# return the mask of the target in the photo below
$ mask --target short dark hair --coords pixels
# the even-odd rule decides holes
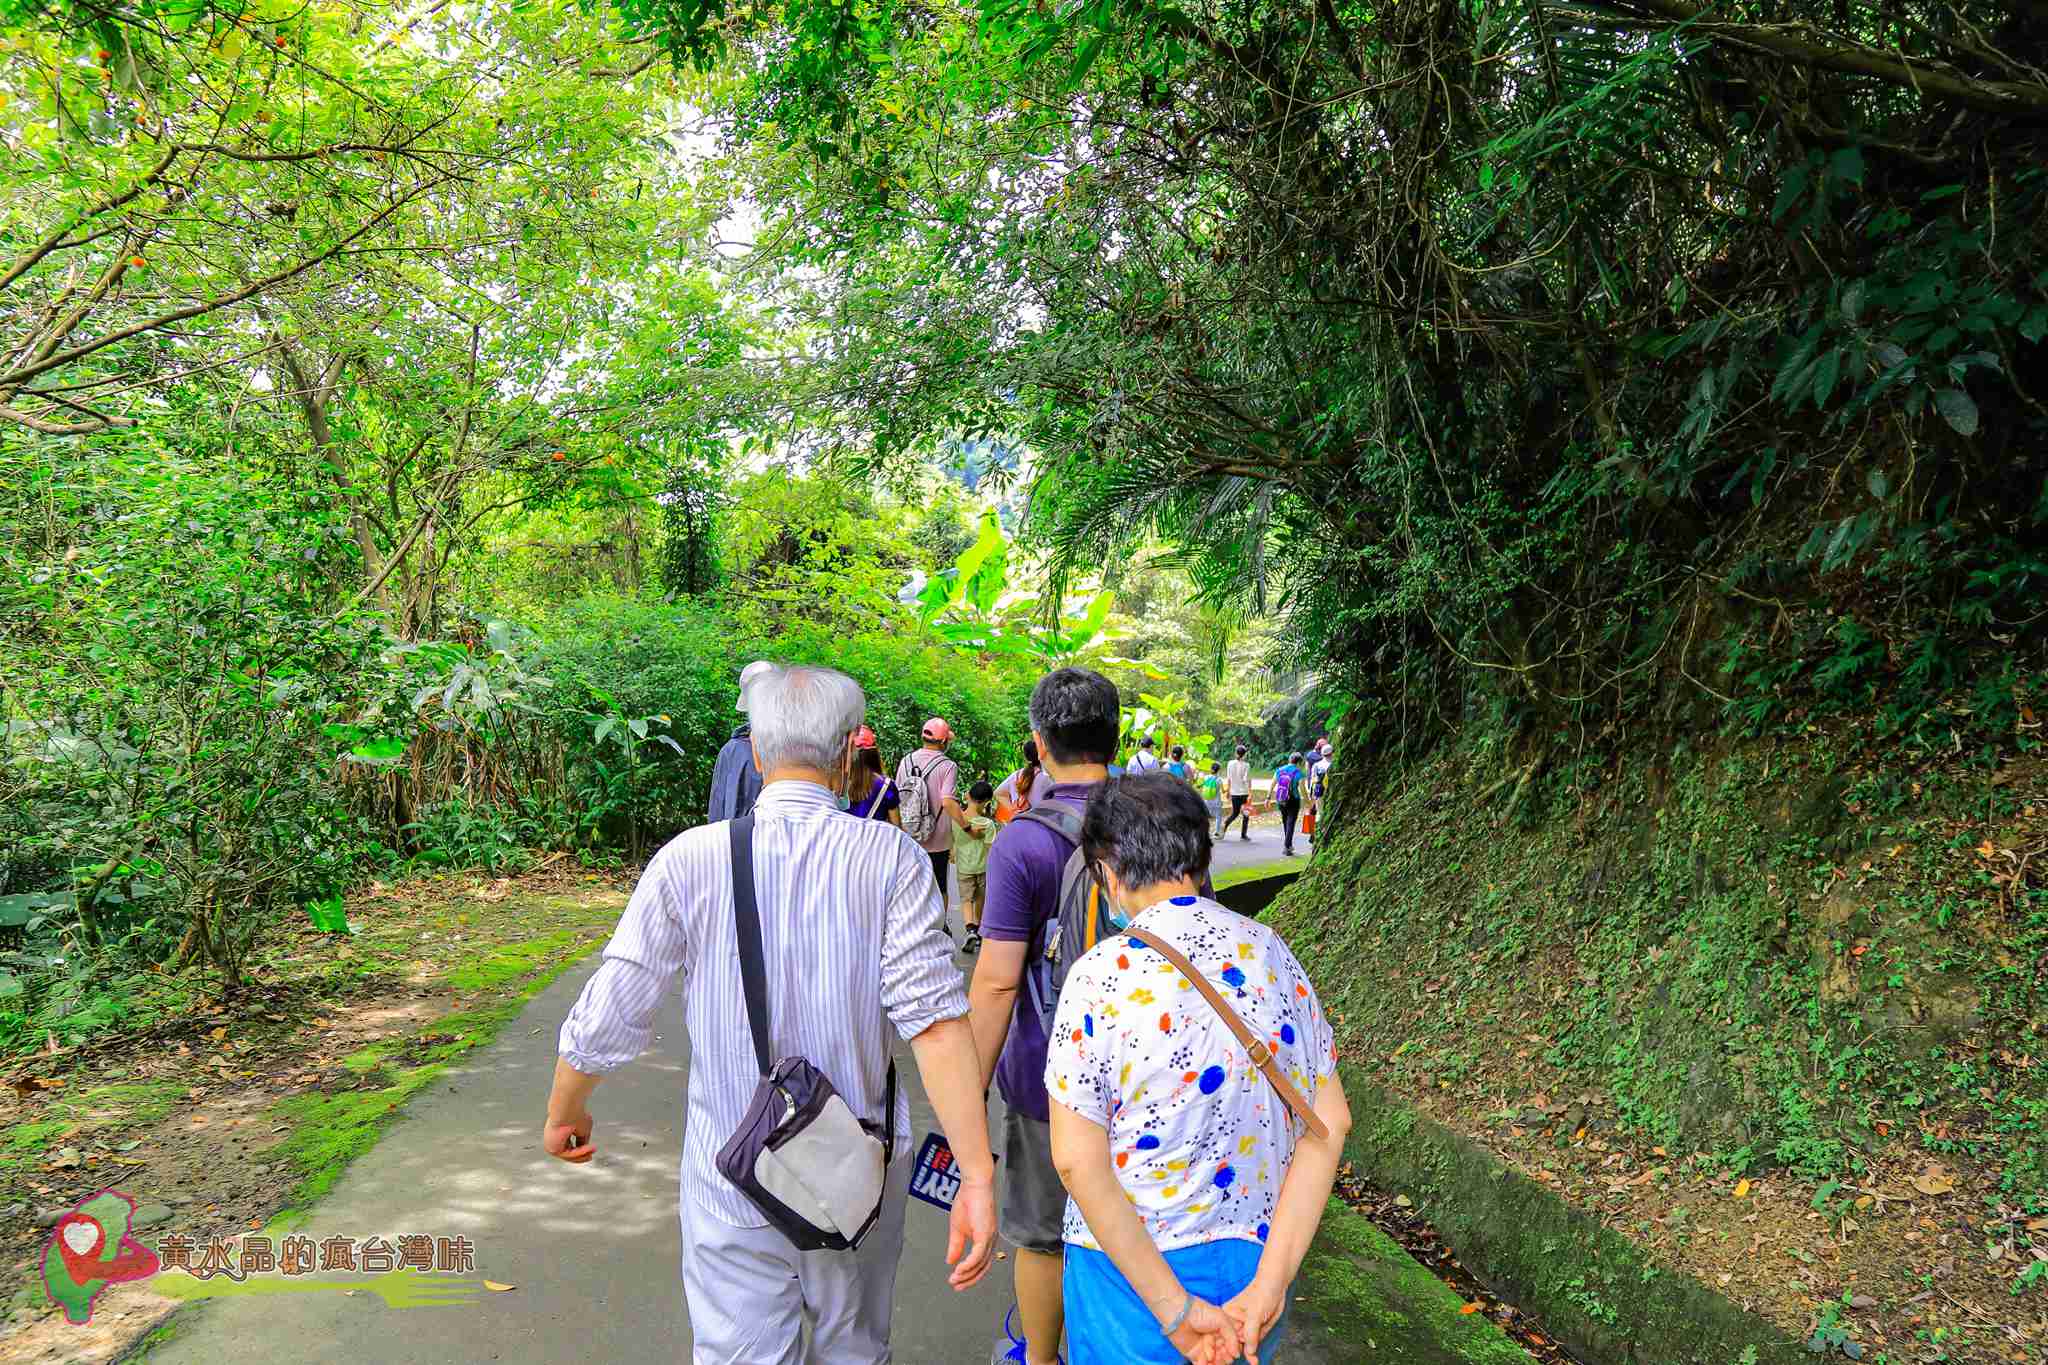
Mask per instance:
[[[1065,666],[1046,675],[1034,688],[1028,708],[1031,726],[1044,743],[1044,757],[1063,764],[1108,763],[1116,753],[1119,731],[1120,697],[1115,685],[1103,675],[1087,669]]]
[[[1237,756],[1242,757],[1247,753],[1247,747],[1242,744],[1238,744],[1235,750]]]
[[[1184,746],[1174,745],[1171,751],[1171,755],[1175,760],[1179,760],[1183,758],[1185,754]]]
[[[984,779],[975,782],[970,788],[968,794],[971,800],[982,803],[986,803],[992,800],[994,793],[991,784]]]
[[[1221,768],[1220,762],[1212,761],[1210,771],[1213,773],[1220,772]]]
[[[1298,764],[1304,761],[1304,755],[1299,752],[1291,753],[1290,760],[1292,762]]]
[[[1187,877],[1199,880],[1209,868],[1212,847],[1208,813],[1200,798],[1185,783],[1166,774],[1126,774],[1103,783],[1089,803],[1081,827],[1081,848],[1087,861],[1109,867],[1126,887],[1140,887]]]

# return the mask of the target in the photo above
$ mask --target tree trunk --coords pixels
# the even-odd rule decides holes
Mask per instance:
[[[350,528],[360,553],[366,582],[377,582],[383,569],[383,558],[377,546],[374,531],[357,492],[348,483],[341,455],[335,448],[327,412],[346,358],[338,355],[323,366],[318,379],[309,376],[290,343],[279,337],[280,353],[294,387],[296,399],[315,455],[330,469],[338,493],[348,513]],[[390,610],[389,594],[381,584],[374,595],[380,606]]]

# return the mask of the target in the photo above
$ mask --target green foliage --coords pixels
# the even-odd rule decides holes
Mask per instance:
[[[716,68],[735,136],[726,166],[768,218],[749,268],[778,279],[831,342],[795,372],[792,401],[880,463],[956,436],[1000,435],[1035,451],[1023,544],[1047,552],[1054,593],[1155,534],[1181,546],[1206,601],[1286,613],[1281,664],[1318,666],[1368,748],[1415,756],[1477,712],[1505,712],[1525,732],[1586,738],[1642,723],[1777,726],[1834,706],[1877,705],[1890,732],[1925,740],[1927,705],[2013,654],[2032,665],[2048,637],[2037,609],[2048,542],[2041,348],[2048,326],[2048,194],[2036,115],[2048,106],[2031,37],[1978,41],[2008,17],[2000,6],[1921,4],[1900,24],[1882,7],[1736,8],[1701,26],[1667,7],[1585,17],[1555,6],[1046,6],[989,1],[974,14],[905,1],[855,10],[804,0],[740,12],[703,0],[625,0],[623,12],[685,60]]]
[[[2040,756],[2025,757],[1993,786],[1960,754],[1900,776],[1879,760],[1889,742],[1855,719],[1711,751],[1639,748],[1557,783],[1536,783],[1523,831],[1503,839],[1502,755],[1476,735],[1416,766],[1366,779],[1340,766],[1337,798],[1347,809],[1335,838],[1319,841],[1314,870],[1273,914],[1312,972],[1322,963],[1331,1004],[1362,1053],[1384,1057],[1399,1082],[1479,1096],[1565,1090],[1600,1092],[1626,1129],[1739,1173],[1777,1167],[1823,1186],[1816,1208],[1838,1217],[1844,1200],[1825,1186],[1892,1157],[1898,1143],[1974,1158],[2002,1201],[2029,1214],[2048,1210],[2048,1091],[2029,1057],[2046,1002],[2033,963],[2048,946],[2048,891],[2037,874],[2012,872],[2038,835]],[[2022,706],[2041,700],[2038,673],[2020,687]]]

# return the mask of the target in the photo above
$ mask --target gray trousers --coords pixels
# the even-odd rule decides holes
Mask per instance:
[[[698,1209],[686,1194],[682,1202],[682,1275],[696,1365],[889,1365],[892,1293],[902,1249],[911,1155],[905,1144],[891,1164],[879,1221],[856,1252],[799,1251],[775,1228],[737,1228]],[[804,1350],[804,1319],[811,1323],[809,1350]]]

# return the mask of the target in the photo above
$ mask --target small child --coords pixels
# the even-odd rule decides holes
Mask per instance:
[[[961,950],[970,955],[976,954],[981,944],[979,929],[985,896],[985,878],[988,855],[998,825],[990,812],[995,793],[987,780],[979,780],[969,789],[967,807],[968,824],[955,840],[953,851],[967,936]]]

